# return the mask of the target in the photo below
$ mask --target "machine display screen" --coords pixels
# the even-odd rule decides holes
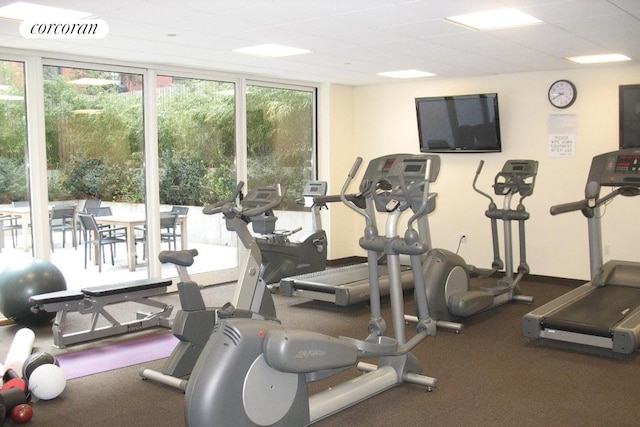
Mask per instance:
[[[407,164],[405,168],[405,172],[420,172],[422,169],[422,163],[415,163],[413,164]]]
[[[270,200],[273,193],[269,192],[259,192],[261,193],[257,193],[255,197],[258,200]]]
[[[390,158],[386,160],[384,165],[383,168],[383,172],[388,172],[392,167],[395,161],[395,158]]]
[[[640,173],[640,155],[632,154],[628,155],[622,155],[618,156],[617,161],[615,167],[615,172],[623,174],[630,173]]]

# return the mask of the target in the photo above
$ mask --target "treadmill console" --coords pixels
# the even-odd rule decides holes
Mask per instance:
[[[609,186],[620,187],[625,186],[640,187],[640,149],[634,148],[629,149],[623,149],[599,155],[593,158],[587,182],[587,187],[585,191],[587,197],[596,197],[600,186]]]
[[[398,202],[402,205],[400,209],[411,207],[416,211],[422,202],[423,185],[418,186],[412,185],[426,181],[434,182],[439,174],[440,164],[440,158],[436,155],[393,154],[377,158],[370,161],[362,181],[361,188],[376,185],[373,189],[376,209],[381,212],[388,212],[392,204]],[[408,201],[403,187],[410,192]]]
[[[313,197],[317,196],[326,195],[327,189],[327,183],[324,181],[307,181],[303,189],[302,194],[303,197]]]
[[[325,196],[327,192],[327,182],[323,181],[307,181],[303,189],[302,194],[302,203],[306,208],[313,207],[315,203],[315,197]]]

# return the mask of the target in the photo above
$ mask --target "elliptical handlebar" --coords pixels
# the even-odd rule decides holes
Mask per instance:
[[[353,210],[359,214],[365,217],[367,223],[371,223],[372,219],[366,209],[360,207],[354,203],[354,201],[347,198],[347,191],[350,185],[358,171],[361,165],[363,160],[361,157],[357,157],[349,172],[346,180],[341,190],[340,195],[340,199],[345,205]]]
[[[476,184],[484,165],[484,160],[480,160],[480,161],[476,170],[474,179],[472,185],[473,189],[478,193],[483,196],[489,199],[490,203],[490,204],[494,204],[494,201],[492,197],[487,193],[486,193],[478,188]]]
[[[429,203],[430,194],[429,189],[430,180],[426,179],[418,183],[414,183],[414,185],[423,186],[422,194],[423,193],[422,201],[420,206],[413,214],[408,220],[408,228],[412,228],[414,221],[427,214]],[[430,166],[430,162],[428,159],[427,164],[427,171]],[[407,191],[407,196],[409,199],[410,190],[409,188]]]

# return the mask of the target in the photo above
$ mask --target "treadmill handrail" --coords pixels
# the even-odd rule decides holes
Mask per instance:
[[[550,211],[551,215],[556,215],[573,211],[582,210],[585,216],[590,216],[585,213],[607,202],[617,196],[620,195],[627,197],[631,197],[640,195],[640,188],[633,186],[625,186],[623,187],[618,187],[610,193],[599,199],[587,198],[577,201],[551,206]]]

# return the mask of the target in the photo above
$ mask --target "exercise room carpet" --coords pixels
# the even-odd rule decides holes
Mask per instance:
[[[640,407],[637,402],[640,395],[640,354],[620,355],[576,345],[530,340],[520,334],[520,322],[524,314],[573,288],[575,284],[557,283],[529,278],[522,286],[522,293],[536,297],[533,306],[513,302],[467,320],[463,332],[458,334],[443,331],[419,344],[413,352],[423,364],[425,374],[439,379],[439,386],[430,393],[409,384],[396,387],[317,423],[313,427],[394,427],[398,426],[461,427],[598,427],[603,426],[638,427],[640,418]],[[138,374],[140,368],[162,369],[166,358],[78,378],[68,382],[62,396],[48,401],[33,400],[34,417],[28,427],[178,427],[184,425],[184,394],[172,388],[142,380]],[[344,307],[274,294],[278,315],[285,326],[315,331],[333,335],[364,336],[369,318],[368,304]],[[37,328],[35,347],[59,355],[92,349],[167,333],[162,329],[117,337],[62,349],[52,348],[51,326]],[[208,306],[219,306],[233,298],[234,285],[223,285],[205,289],[203,293]],[[310,384],[311,393],[336,385],[339,380],[360,375],[351,369],[337,377]],[[19,326],[0,326],[0,351],[8,348]],[[391,327],[389,299],[384,299],[382,306],[383,314]],[[179,307],[177,294],[163,296],[162,300]],[[413,313],[413,296],[409,293],[405,299],[406,310]],[[416,330],[407,325],[407,334],[412,335]],[[18,426],[6,420],[4,427]]]
[[[152,336],[75,352],[70,352],[58,355],[57,359],[68,380],[148,362],[168,357],[178,341],[171,333]]]

